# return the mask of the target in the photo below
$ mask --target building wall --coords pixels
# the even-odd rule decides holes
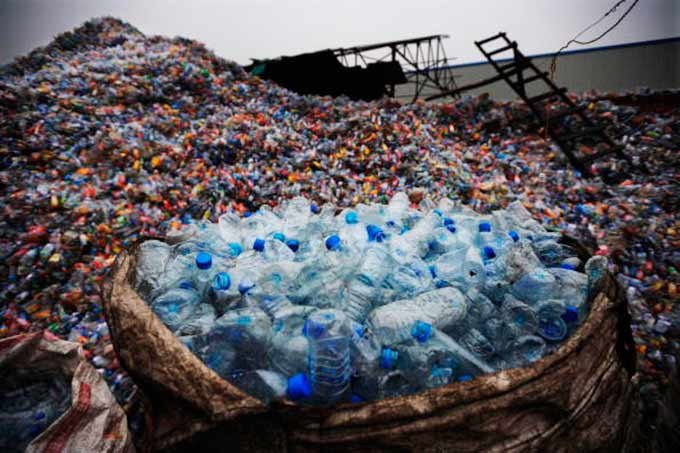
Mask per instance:
[[[655,42],[571,52],[558,57],[555,79],[558,86],[565,87],[571,92],[580,93],[594,89],[603,92],[616,92],[633,90],[640,87],[646,87],[654,89],[667,89],[680,88],[680,38]],[[489,63],[473,63],[464,65],[453,66],[453,72],[457,75],[456,82],[460,86],[491,77],[497,74]],[[489,85],[462,93],[470,96],[488,92],[492,98],[499,100],[509,100],[518,97],[503,80]],[[531,57],[538,68],[549,71],[551,55]],[[397,86],[397,96],[404,98],[412,95],[415,88],[405,85]],[[542,82],[535,82],[530,85],[530,95],[544,92]],[[426,97],[435,91],[427,89],[420,97]],[[496,55],[499,60],[505,56],[511,56],[509,53]]]

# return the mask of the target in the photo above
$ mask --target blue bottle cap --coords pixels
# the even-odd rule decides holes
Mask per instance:
[[[384,234],[383,230],[379,227],[375,225],[370,224],[366,226],[369,242],[382,242],[384,239]]]
[[[210,269],[210,268],[212,264],[212,258],[209,252],[199,252],[196,256],[195,261],[198,268],[202,270]]]
[[[559,267],[563,269],[571,270],[575,270],[577,268],[573,265],[568,263],[561,263]]]
[[[540,336],[547,340],[552,341],[560,341],[566,337],[567,332],[567,328],[565,322],[560,318],[551,318],[547,319],[539,319],[539,328],[538,332]]]
[[[241,295],[244,295],[248,293],[255,285],[251,281],[246,279],[246,280],[241,281],[238,286],[238,290]]]
[[[227,244],[229,249],[229,252],[230,256],[235,257],[239,256],[242,252],[242,248],[240,244],[232,242]]]
[[[349,211],[345,216],[345,220],[347,224],[357,224],[359,220],[358,219],[358,214],[353,211]]]
[[[386,222],[386,226],[391,227],[395,227],[396,225],[396,224],[393,220],[389,220]]]
[[[340,249],[341,241],[339,236],[337,235],[330,235],[325,241],[325,245],[328,250],[331,250],[336,251]]]
[[[389,348],[383,348],[380,355],[379,362],[380,367],[387,370],[392,369],[396,366],[396,363],[398,359],[398,355],[399,355],[397,350],[393,350]]]
[[[286,239],[284,234],[279,232],[273,234],[273,238],[282,242],[285,242]]]
[[[439,289],[450,286],[450,284],[448,281],[439,279],[435,282],[435,286],[438,290]]]
[[[430,265],[428,268],[430,272],[430,274],[433,279],[437,277],[436,269],[435,265]]]
[[[365,401],[362,397],[354,393],[352,394],[351,395],[351,403],[356,404],[361,403]]]
[[[179,283],[179,288],[184,289],[190,290],[195,289],[193,282],[192,282],[188,280],[184,280]]]
[[[428,323],[418,320],[413,324],[411,331],[411,336],[416,339],[420,343],[424,343],[428,341],[432,334],[432,326]]]
[[[325,334],[335,319],[335,315],[330,312],[318,312],[311,315],[305,322],[305,332],[307,336],[313,339],[319,338]]]
[[[510,230],[508,233],[508,235],[511,239],[512,237],[513,242],[518,242],[520,238],[519,239],[519,234],[515,231],[514,230]]]
[[[264,240],[260,238],[256,238],[253,243],[253,249],[260,252],[263,252],[265,248],[265,242]]]
[[[491,230],[491,225],[490,223],[485,221],[486,222],[480,222],[478,229],[479,229],[479,232],[490,232]]]
[[[452,233],[456,233],[457,231],[457,229],[455,225],[451,224],[446,226],[447,230]]]
[[[241,315],[243,316],[239,316],[236,320],[236,324],[242,326],[247,326],[251,324],[252,322],[252,318],[248,315]]]
[[[311,397],[311,387],[307,378],[304,373],[298,373],[288,378],[287,383],[287,395],[291,400],[295,401]]]
[[[252,214],[250,211],[246,211],[247,212],[244,212],[243,216],[246,218],[248,218],[253,215]]]
[[[212,285],[214,289],[219,290],[229,290],[231,283],[231,279],[228,273],[224,272],[218,272],[213,279],[213,283]]]
[[[492,259],[496,257],[496,254],[493,248],[489,246],[484,246],[483,248],[483,252],[484,258],[488,260]]]
[[[565,311],[561,316],[561,317],[565,322],[569,324],[574,323],[578,320],[578,308],[572,305],[566,305],[566,307]]]
[[[317,214],[320,212],[320,208],[314,203],[313,202],[310,206],[310,210],[313,214]]]
[[[473,380],[473,376],[468,374],[464,374],[457,377],[457,381],[460,382],[468,382]]]
[[[300,241],[296,239],[289,239],[286,241],[286,245],[294,252],[297,252],[299,248],[300,244]]]
[[[455,224],[455,221],[452,219],[448,217],[444,217],[443,220],[443,224],[446,228]]]

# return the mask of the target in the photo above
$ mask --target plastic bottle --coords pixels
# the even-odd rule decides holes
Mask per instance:
[[[211,366],[223,375],[235,370],[252,370],[264,368],[267,362],[267,353],[270,349],[271,335],[271,323],[268,316],[262,310],[255,308],[244,308],[246,309],[231,310],[217,319],[214,326],[209,333],[209,347],[206,355],[214,354],[218,361],[223,359],[220,355],[222,351],[234,352],[230,362],[220,363],[211,363]]]
[[[312,391],[312,397],[320,404],[333,404],[349,398],[349,385],[351,372],[350,355],[350,338],[344,334],[342,325],[346,318],[342,312],[335,310],[319,310],[311,315],[308,319],[307,328],[307,336],[309,340],[309,374]]]
[[[547,269],[538,268],[523,276],[511,286],[510,292],[517,298],[528,303],[533,304],[539,301],[549,299],[559,290],[556,279]]]
[[[429,377],[433,366],[439,362],[444,363],[446,368],[455,368],[456,374],[468,374],[473,376],[493,372],[493,368],[483,360],[477,357],[446,334],[433,327],[429,322],[417,321],[411,326],[410,333],[412,341],[408,347],[402,349],[402,355],[406,360],[397,360],[397,367],[401,367],[408,379],[416,386],[423,386]],[[386,351],[390,351],[386,348],[381,356],[382,360],[386,360]],[[397,353],[397,358],[401,354]]]
[[[214,271],[212,267],[213,263],[212,255],[207,252],[198,252],[195,258],[196,269],[193,280],[197,290],[201,295],[206,293],[210,286],[214,273]]]
[[[563,301],[551,299],[538,303],[535,308],[536,312],[536,316],[539,323],[537,333],[546,340],[554,342],[562,341],[567,335],[568,331],[568,327],[563,317],[566,311],[566,305]]]
[[[217,272],[213,277],[208,288],[208,298],[213,306],[221,313],[223,313],[238,300],[238,292],[232,283],[232,279],[228,272]]]
[[[465,319],[468,307],[467,299],[457,288],[447,287],[428,292],[411,299],[399,300],[374,309],[368,316],[367,325],[381,345],[387,346],[398,344],[410,338],[410,328],[418,320],[430,323],[436,327],[444,330]]]
[[[539,324],[534,311],[530,306],[519,300],[509,295],[507,295],[501,307],[502,318],[505,324],[505,331],[503,341],[507,343],[520,336],[529,334],[533,334],[537,331]]]
[[[372,246],[365,251],[364,256],[354,277],[349,283],[347,287],[347,293],[344,305],[341,307],[348,317],[355,322],[362,323],[379,295],[378,288],[382,285],[390,265],[390,256],[384,248],[377,246]]]
[[[193,288],[188,281],[181,287],[173,288],[160,295],[153,300],[151,307],[154,312],[167,327],[172,331],[177,330],[191,315],[196,308],[200,301],[200,294]]]

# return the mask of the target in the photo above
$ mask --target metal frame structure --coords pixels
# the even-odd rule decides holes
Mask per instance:
[[[566,94],[567,88],[559,87],[548,77],[548,73],[537,68],[532,61],[519,50],[517,42],[509,40],[504,32],[474,43],[499,75],[482,82],[489,83],[503,79],[527,105],[536,118],[545,124],[547,132],[554,142],[558,144],[573,166],[587,176],[591,176],[590,165],[596,161],[612,154],[632,164],[630,157],[623,152],[623,148],[615,142],[605,131],[603,127],[594,123],[584,112],[584,108],[575,104]],[[602,149],[587,156],[578,156],[573,152],[576,145],[585,141],[607,145]],[[578,130],[570,130],[561,126],[557,120],[570,116],[578,117],[579,122],[583,127]],[[526,86],[534,82],[542,83],[543,93],[529,97]],[[512,59],[509,63],[501,64],[493,56],[512,50]],[[545,106],[552,101],[566,105],[560,112],[551,112]],[[483,47],[492,42],[499,46],[492,50],[487,50]],[[645,170],[644,165],[639,165],[641,170]]]
[[[435,90],[439,92],[450,92],[456,89],[455,77],[448,63],[452,60],[447,57],[441,40],[449,38],[449,35],[432,35],[422,37],[353,47],[332,49],[339,61],[346,66],[365,66],[373,62],[381,62],[385,61],[398,62],[407,77],[415,87],[411,103],[419,98],[425,89]],[[388,87],[388,93],[391,97],[395,98],[395,85],[393,84]]]

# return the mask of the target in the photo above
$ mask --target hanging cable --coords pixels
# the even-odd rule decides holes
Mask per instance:
[[[562,51],[568,48],[573,43],[581,45],[586,45],[591,44],[601,39],[619,25],[637,4],[640,0],[634,0],[630,6],[616,22],[598,36],[597,37],[587,41],[579,41],[578,38],[585,33],[596,26],[617,10],[619,6],[626,2],[628,0],[620,0],[611,8],[598,20],[581,31],[564,45],[553,55],[550,66],[550,77],[554,82],[554,75],[556,68],[556,59]]]
[[[592,29],[598,25],[617,10],[619,6],[620,6],[628,0],[620,0],[615,4],[600,18],[581,31],[560,48],[552,57],[549,70],[550,73],[549,77],[554,82],[556,67],[556,60],[562,51],[568,48],[573,43],[581,45],[586,45],[591,44],[601,39],[610,32],[622,22],[637,4],[640,0],[634,0],[633,2],[617,21],[598,36],[590,40],[584,41],[579,40],[580,36]],[[549,119],[550,115],[551,103],[548,101],[545,106],[545,137],[547,140],[547,133],[549,125]]]

